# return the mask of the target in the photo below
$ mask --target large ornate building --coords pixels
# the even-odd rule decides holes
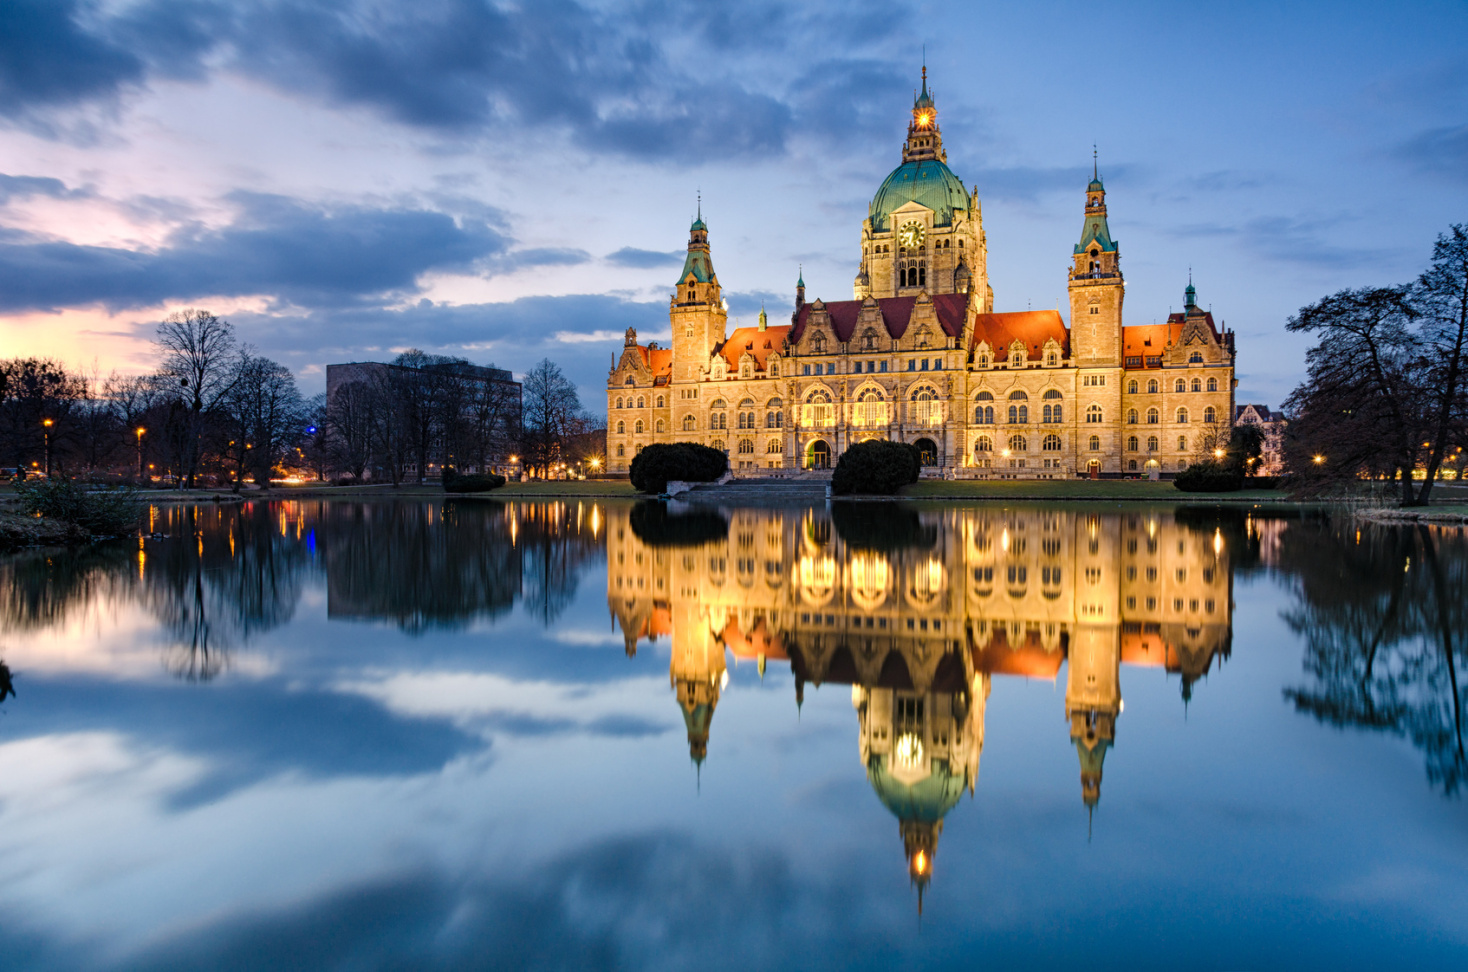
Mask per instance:
[[[945,475],[1004,478],[1173,474],[1226,436],[1233,413],[1235,339],[1197,304],[1190,281],[1182,310],[1156,325],[1124,325],[1119,245],[1109,231],[1105,188],[1097,173],[1087,188],[1082,230],[1071,254],[1069,324],[1053,310],[996,313],[987,271],[987,243],[976,185],[970,192],[948,167],[926,74],[914,105],[900,164],[881,184],[862,223],[853,301],[806,301],[804,279],[798,280],[791,324],[771,326],[762,310],[757,325],[728,331],[726,310],[702,214],[691,226],[686,261],[670,300],[671,348],[640,344],[631,328],[608,382],[608,465],[624,472],[639,449],[652,442],[695,441],[726,450],[736,473],[757,475],[827,467],[852,443],[875,437],[915,443],[929,466]]]

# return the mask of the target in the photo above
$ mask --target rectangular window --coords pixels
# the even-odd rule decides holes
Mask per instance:
[[[885,361],[880,362],[879,371],[883,373],[887,372],[888,368],[888,363],[889,362]]]
[[[916,370],[916,363],[915,359],[909,359],[907,363],[907,370],[912,371]]]
[[[1129,356],[1125,358],[1125,366],[1128,368],[1138,368],[1142,367],[1142,358],[1139,356]]]
[[[809,376],[811,372],[810,364],[803,365],[803,375]]]
[[[826,369],[826,375],[835,375],[835,363],[828,363]]]
[[[929,370],[929,363],[928,359],[922,359],[921,368],[922,371],[926,371]]]
[[[933,360],[933,370],[942,370],[942,358],[938,358]]]

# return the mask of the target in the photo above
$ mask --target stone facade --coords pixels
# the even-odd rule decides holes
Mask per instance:
[[[798,281],[789,325],[771,326],[762,310],[758,326],[727,330],[727,316],[702,214],[692,226],[684,268],[670,301],[672,348],[639,344],[632,328],[608,379],[608,468],[625,472],[639,449],[653,442],[694,441],[726,450],[736,475],[785,475],[830,467],[850,443],[884,437],[916,444],[931,474],[969,478],[1172,475],[1226,437],[1234,410],[1234,337],[1199,306],[1190,281],[1182,310],[1156,325],[1124,325],[1119,245],[1110,237],[1104,186],[1097,173],[1087,188],[1082,234],[1071,253],[1069,326],[1057,310],[994,313],[980,200],[948,170],[935,108],[924,77],[899,166],[882,184],[861,227],[861,257],[852,301],[806,301],[804,278]]]
[[[1284,474],[1284,468],[1282,439],[1288,423],[1283,414],[1258,404],[1244,404],[1237,407],[1234,420],[1235,425],[1259,425],[1264,437],[1260,468],[1254,472],[1259,475],[1278,476]]]

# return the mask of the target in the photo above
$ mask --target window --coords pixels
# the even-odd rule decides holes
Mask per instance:
[[[619,444],[616,449],[616,455],[619,457],[625,457],[625,445]]]
[[[644,421],[640,419],[635,422],[634,433],[639,434],[644,432]]]
[[[630,386],[635,385],[635,378],[630,375],[626,378],[625,385]]]
[[[643,397],[639,396],[637,400],[637,408],[645,408],[645,401]]]
[[[623,398],[620,396],[616,398],[615,405],[616,408],[620,409],[624,407],[623,402]]]
[[[987,354],[980,354],[977,360],[977,366],[981,368],[989,368],[990,360]]]
[[[1062,406],[1056,405],[1044,404],[1042,414],[1042,422],[1047,423],[1058,423],[1062,421]]]
[[[1200,379],[1194,378],[1191,383],[1191,391],[1195,393],[1202,391],[1202,384]]]
[[[1138,383],[1135,379],[1128,382],[1127,391],[1131,394],[1138,394]]]
[[[1212,392],[1216,392],[1218,389],[1218,383],[1216,378],[1210,377],[1207,381],[1207,391]]]
[[[1129,471],[1137,471],[1138,467],[1138,462],[1134,459],[1128,461],[1127,466]]]
[[[1189,361],[1190,364],[1202,364],[1204,359],[1202,353],[1198,351],[1195,351],[1190,354]]]
[[[727,451],[725,441],[721,439],[715,439],[710,444],[712,448],[722,451]]]
[[[803,366],[803,375],[808,376],[811,374],[811,367],[808,363]]]
[[[1160,421],[1160,413],[1158,409],[1154,407],[1148,409],[1146,416],[1148,424],[1158,424]]]
[[[619,421],[616,428],[618,434],[625,434],[625,422]]]
[[[828,393],[818,389],[809,396],[806,403],[802,407],[802,425],[809,427],[830,427],[834,425],[834,409]]]
[[[923,387],[914,393],[910,421],[919,424],[939,425],[942,420],[942,413],[941,402],[937,400],[937,393],[929,387]]]
[[[696,417],[691,414],[684,416],[683,423],[683,431],[692,431],[696,430]]]
[[[879,363],[879,368],[878,370],[882,373],[886,373],[888,370],[888,363],[885,359]]]
[[[1155,379],[1150,379],[1147,384],[1147,394],[1155,394],[1159,392],[1159,382]]]
[[[767,441],[767,446],[766,450],[767,454],[774,455],[781,454],[783,450],[782,441],[778,438],[772,438]]]
[[[1101,445],[1100,437],[1096,435],[1092,435],[1089,439],[1089,451],[1100,451]]]
[[[1147,451],[1150,453],[1159,451],[1159,439],[1155,436],[1149,436],[1147,442]]]
[[[1175,381],[1174,389],[1175,393],[1182,393],[1186,391],[1186,381],[1180,378]]]
[[[1208,406],[1205,410],[1203,420],[1207,424],[1212,424],[1216,422],[1216,409],[1212,406]]]
[[[660,395],[656,397],[656,407],[664,407],[664,397]]]
[[[755,451],[753,439],[741,439],[738,443],[738,453],[742,455],[752,455]]]
[[[1139,447],[1139,440],[1137,436],[1129,436],[1127,440],[1127,451],[1137,451]]]
[[[1176,422],[1179,424],[1185,424],[1189,421],[1188,410],[1185,408],[1179,408],[1176,413]]]
[[[1138,424],[1138,413],[1136,409],[1129,409],[1127,413],[1127,424]]]
[[[1178,451],[1187,451],[1187,441],[1186,436],[1179,436],[1177,446]]]
[[[1053,434],[1049,434],[1044,437],[1042,444],[1042,451],[1060,451],[1062,447],[1062,441],[1059,435]]]
[[[859,427],[870,427],[887,424],[889,420],[887,412],[887,404],[880,393],[874,389],[868,389],[860,394],[859,398],[853,407],[853,424]]]
[[[976,401],[985,402],[993,401],[993,396],[990,392],[985,390],[986,391],[980,391],[976,396]]]
[[[1013,452],[1023,452],[1027,451],[1027,441],[1023,435],[1012,435],[1009,440],[1009,449]]]
[[[768,365],[768,373],[771,378],[779,377],[779,368],[778,363],[772,360]]]
[[[1027,401],[1027,394],[1021,390],[1015,390],[1007,397],[1012,401]]]
[[[663,433],[665,429],[664,421],[660,419],[656,421],[655,430],[658,433]]]
[[[727,421],[725,413],[720,412],[711,414],[710,419],[710,429],[716,429],[720,430],[727,429]]]
[[[993,448],[992,441],[988,435],[980,435],[975,444],[975,453],[991,453]]]
[[[1008,412],[1009,420],[1009,424],[1028,424],[1028,415],[1027,406],[1021,405],[1017,406],[1011,405]]]
[[[1087,424],[1100,424],[1103,420],[1103,412],[1100,406],[1095,403],[1087,407],[1086,418]]]

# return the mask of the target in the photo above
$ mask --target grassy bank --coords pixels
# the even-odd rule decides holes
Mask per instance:
[[[900,495],[906,498],[929,500],[1068,500],[1083,501],[1106,500],[1169,502],[1221,501],[1257,503],[1264,502],[1289,502],[1288,494],[1277,490],[1246,490],[1218,493],[1188,493],[1176,489],[1170,481],[1097,480],[1067,479],[1061,480],[977,481],[973,480],[946,481],[928,479],[903,488]]]

